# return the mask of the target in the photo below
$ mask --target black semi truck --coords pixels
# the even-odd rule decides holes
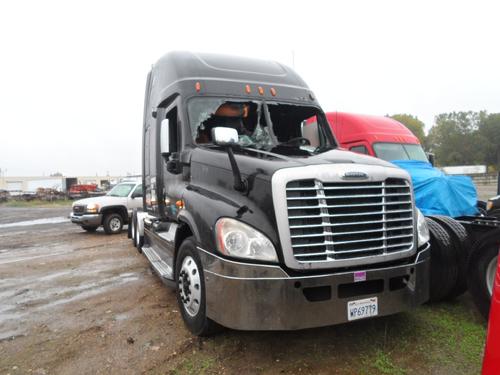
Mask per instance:
[[[410,177],[406,172],[385,161],[340,149],[314,94],[293,70],[279,63],[237,57],[172,51],[156,62],[147,78],[143,130],[143,210],[134,211],[129,233],[138,249],[144,253],[164,283],[175,288],[182,316],[189,330],[198,335],[207,335],[219,326],[245,330],[288,330],[323,326],[404,311],[424,303],[429,298],[429,234],[426,221],[415,206]],[[318,125],[315,134],[302,134],[303,125],[313,117]]]

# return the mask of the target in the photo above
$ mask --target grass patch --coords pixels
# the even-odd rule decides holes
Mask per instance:
[[[197,353],[194,353],[186,358],[174,369],[170,371],[170,375],[180,375],[215,374],[219,373],[217,364],[215,359],[209,355]]]
[[[366,365],[376,370],[382,374],[387,375],[403,375],[407,374],[406,370],[394,364],[393,360],[390,355],[390,354],[380,350],[375,353],[374,357],[369,358],[364,361]]]
[[[64,199],[60,200],[48,201],[35,199],[30,201],[16,200],[11,200],[0,204],[0,207],[29,208],[49,208],[71,206],[73,201]]]

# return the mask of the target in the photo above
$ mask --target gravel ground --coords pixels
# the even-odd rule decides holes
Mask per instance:
[[[9,208],[0,206],[0,374],[197,374],[201,373],[248,374],[304,373],[325,374],[479,374],[486,328],[467,295],[448,303],[423,306],[413,311],[392,316],[324,328],[292,332],[241,332],[228,330],[214,337],[201,339],[191,336],[183,326],[173,290],[167,288],[151,272],[147,261],[132,245],[124,233],[113,236],[105,235],[101,229],[91,234],[68,222],[69,208]]]

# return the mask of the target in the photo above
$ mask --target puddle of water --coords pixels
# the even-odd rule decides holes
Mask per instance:
[[[46,224],[56,224],[65,222],[69,222],[69,219],[65,217],[53,217],[51,218],[46,218],[24,221],[16,222],[4,224],[0,224],[0,229],[21,226],[28,226]]]
[[[0,342],[4,341],[13,340],[18,337],[23,336],[27,336],[27,332],[19,329],[17,330],[12,330],[1,332],[0,333]]]
[[[32,260],[40,258],[51,257],[69,253],[72,251],[61,251],[54,253],[50,254],[40,255],[28,257],[13,259],[4,261],[0,261],[0,265],[8,264],[13,263],[19,262]]]

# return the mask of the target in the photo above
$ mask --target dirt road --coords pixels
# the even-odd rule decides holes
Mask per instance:
[[[141,373],[164,374],[232,373],[245,374],[305,373],[326,374],[404,374],[408,373],[459,374],[479,373],[485,331],[484,326],[467,296],[455,302],[422,307],[414,311],[394,316],[332,327],[294,332],[246,332],[226,331],[213,338],[203,339],[194,338],[183,327],[173,291],[165,287],[151,271],[145,258],[136,251],[124,234],[108,237],[101,229],[90,235],[67,221],[68,208],[41,209],[0,207],[0,374],[134,374]]]

